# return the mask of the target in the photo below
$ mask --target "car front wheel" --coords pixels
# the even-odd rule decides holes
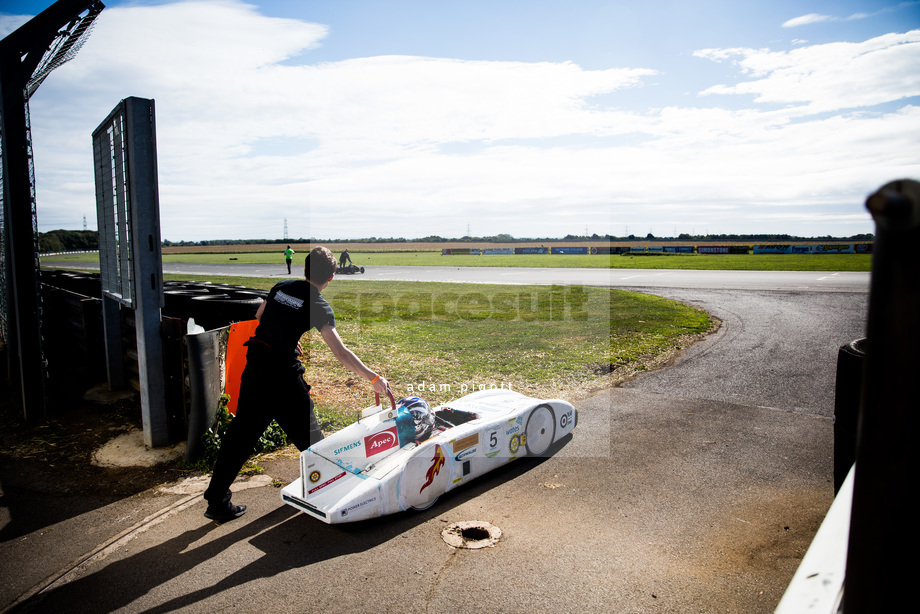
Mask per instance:
[[[555,434],[555,420],[554,413],[551,407],[547,405],[540,405],[532,411],[528,417],[525,428],[526,438],[526,449],[529,456],[541,456],[550,448],[554,440]]]

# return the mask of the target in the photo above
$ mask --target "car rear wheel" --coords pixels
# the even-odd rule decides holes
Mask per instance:
[[[552,445],[555,435],[555,419],[553,411],[551,407],[547,405],[540,405],[532,411],[528,417],[525,428],[526,440],[525,446],[529,456],[539,456],[544,454]]]
[[[439,498],[438,495],[428,502],[420,505],[414,506],[410,509],[417,511],[423,511],[428,509],[435,505]]]

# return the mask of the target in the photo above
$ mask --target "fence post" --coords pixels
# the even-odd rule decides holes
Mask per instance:
[[[915,450],[920,402],[920,381],[917,356],[920,343],[920,182],[904,180],[887,184],[868,198],[866,205],[875,220],[876,228],[870,291],[862,403],[860,411],[852,510],[848,545],[843,608],[845,612],[892,612],[901,610],[915,578],[914,569],[909,562],[916,520],[914,499],[918,464]]]

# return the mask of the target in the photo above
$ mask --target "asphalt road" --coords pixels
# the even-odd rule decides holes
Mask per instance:
[[[765,407],[827,417],[833,416],[837,352],[840,346],[865,336],[868,294],[862,292],[725,290],[643,288],[643,290],[703,308],[720,319],[723,324],[715,334],[686,350],[683,360],[675,366],[645,374],[625,386],[647,392]]]
[[[26,592],[34,596],[20,606],[22,611],[214,612],[224,610],[294,612],[398,611],[413,612],[772,612],[832,501],[832,419],[834,367],[838,347],[862,335],[866,311],[868,274],[770,274],[652,271],[551,271],[435,268],[405,271],[382,267],[363,277],[416,278],[441,273],[441,281],[541,283],[582,283],[647,291],[702,306],[724,321],[716,335],[688,349],[676,365],[644,375],[624,386],[575,400],[580,422],[572,438],[547,459],[524,459],[444,496],[432,509],[341,527],[329,527],[281,504],[277,488],[261,486],[239,491],[233,500],[251,506],[243,518],[220,526],[205,520],[200,497],[158,491],[92,511],[0,547],[3,561],[23,561],[14,587],[6,583],[0,607]],[[502,529],[503,537],[493,549],[465,550],[448,547],[439,534],[450,522],[484,520]],[[72,546],[65,554],[55,541],[68,534],[73,542],[107,546],[75,565]],[[296,458],[266,462],[266,473],[286,483],[298,475]]]
[[[339,278],[360,280],[432,281],[466,283],[531,284],[571,284],[629,289],[761,290],[769,291],[867,293],[870,273],[859,272],[747,271],[654,270],[646,269],[555,269],[510,267],[392,266],[367,266],[364,274],[340,275]],[[185,275],[192,279],[196,276],[227,275],[272,278],[298,277],[298,272],[289,276],[284,265],[185,263],[165,263],[163,272]],[[98,261],[54,263],[55,268],[98,268]]]

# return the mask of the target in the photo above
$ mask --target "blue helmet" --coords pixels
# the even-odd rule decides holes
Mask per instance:
[[[415,439],[419,441],[426,439],[430,436],[434,429],[435,423],[434,416],[428,403],[419,397],[403,397],[397,403],[398,406],[408,409],[413,418],[415,425]]]

